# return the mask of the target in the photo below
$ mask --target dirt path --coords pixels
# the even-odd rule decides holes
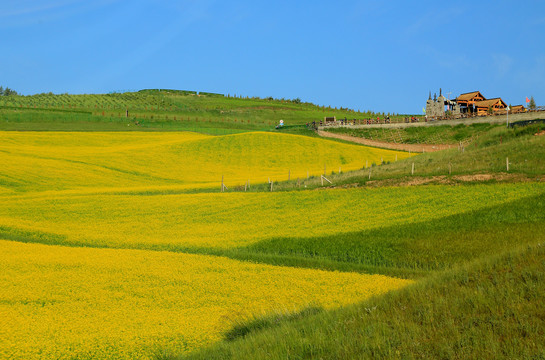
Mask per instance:
[[[438,151],[451,148],[454,148],[458,145],[434,144],[409,144],[393,143],[356,137],[342,134],[338,134],[320,130],[318,130],[318,135],[323,137],[334,138],[370,146],[389,149],[396,150],[418,152],[431,152]]]

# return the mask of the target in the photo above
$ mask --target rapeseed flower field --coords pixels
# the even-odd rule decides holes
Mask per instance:
[[[219,186],[222,175],[229,186],[248,181],[254,183],[306,176],[321,174],[325,166],[347,170],[360,168],[366,160],[369,164],[404,158],[406,154],[284,134],[256,133],[216,137],[190,133],[24,133],[0,132],[0,239],[0,254],[0,358],[30,358],[49,359],[94,358],[147,359],[163,352],[185,352],[218,340],[234,323],[253,316],[274,312],[297,311],[307,306],[339,307],[405,285],[411,281],[386,277],[254,264],[219,257],[133,249],[176,250],[192,247],[234,247],[276,234],[279,210],[286,209],[285,216],[296,217],[308,205],[316,214],[318,205],[327,199],[270,197],[265,194],[215,194],[149,195],[148,191],[185,189]],[[300,227],[300,220],[291,231],[301,234],[312,227]],[[57,246],[62,244],[89,246],[78,248]],[[95,247],[110,247],[127,249],[99,249]],[[325,228],[319,226],[315,233],[323,232]],[[44,242],[52,245],[35,244],[31,242]]]
[[[383,276],[259,264],[203,254],[222,254],[277,238],[289,240],[339,234],[433,220],[503,204],[544,193],[545,185],[538,183],[362,189],[284,192],[206,192],[206,188],[219,186],[222,176],[229,187],[249,181],[253,184],[322,174],[324,169],[349,171],[370,164],[405,159],[409,154],[292,135],[271,133],[248,133],[216,137],[190,133],[0,133],[0,358],[75,359],[149,359],[158,354],[187,352],[219,340],[236,322],[264,314],[298,311],[308,306],[339,307],[408,285],[411,281]],[[199,188],[199,193],[176,193]]]
[[[361,168],[368,164],[399,160],[411,156],[407,153],[347,144],[295,135],[259,132],[222,136],[210,136],[188,132],[164,133],[48,133],[32,132],[28,133],[0,132],[0,193],[16,193],[78,189],[103,189],[110,188],[125,189],[149,187],[200,187],[219,186],[223,175],[225,184],[229,186],[242,184],[249,180],[253,184],[266,182],[270,179],[275,181],[299,178],[322,174],[325,166],[326,171],[347,171]]]
[[[71,248],[0,240],[0,325],[0,359],[66,359],[81,358],[104,359],[148,359],[162,352],[186,352],[218,340],[237,321],[254,315],[275,312],[294,311],[310,305],[331,308],[352,303],[386,291],[408,285],[411,281],[383,276],[333,272],[247,263],[219,257],[136,250]]]
[[[182,251],[191,248],[218,248],[225,249],[245,246],[267,239],[279,237],[295,238],[327,235],[427,221],[505,203],[544,192],[545,185],[536,183],[518,184],[477,185],[470,187],[435,186],[429,187],[361,189],[339,189],[335,190],[267,193],[216,193],[153,195],[107,195],[101,194],[60,196],[53,194],[42,195],[0,196],[0,228],[18,234],[32,232],[43,242],[50,243],[107,247],[170,250]]]

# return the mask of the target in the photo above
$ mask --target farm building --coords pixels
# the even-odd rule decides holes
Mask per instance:
[[[522,105],[514,105],[516,106],[511,106],[509,111],[511,112],[509,113],[516,113],[525,112],[526,110],[526,108]]]
[[[479,115],[483,115],[492,114],[507,107],[507,104],[500,98],[495,98],[493,99],[483,100],[474,102],[473,107],[473,112]]]
[[[486,100],[486,98],[478,91],[472,91],[474,92],[464,93],[457,97],[455,101],[456,101],[460,108],[460,113],[472,113],[474,108],[474,104],[478,102]]]
[[[464,115],[470,115],[483,116],[489,114],[501,114],[507,111],[507,104],[500,98],[486,99],[479,91],[475,91],[461,94],[456,99],[452,100],[447,99],[442,95],[440,89],[440,97],[435,97],[432,101],[431,92],[426,104],[426,117],[439,118],[449,115],[457,117]],[[516,105],[509,109],[510,113],[523,112],[527,110],[521,105]]]

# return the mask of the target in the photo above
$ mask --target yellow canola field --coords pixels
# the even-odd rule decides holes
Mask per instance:
[[[264,240],[279,237],[294,238],[330,235],[431,220],[493,206],[545,192],[545,184],[533,183],[461,186],[442,186],[364,189],[338,189],[334,190],[267,193],[219,193],[155,195],[24,196],[20,197],[0,196],[0,234],[11,234],[10,238],[27,235],[33,239],[26,240],[61,244],[78,244],[95,246],[151,249],[178,250],[203,247],[222,248],[242,247]]]
[[[352,303],[386,291],[408,285],[410,281],[375,275],[366,275],[254,264],[210,256],[136,250],[73,248],[22,243],[0,240],[0,359],[66,359],[81,358],[104,359],[148,359],[162,352],[185,352],[218,340],[236,321],[254,314],[262,314],[279,311],[295,311],[310,305],[330,308]]]
[[[226,185],[240,185],[248,180],[252,183],[263,183],[270,179],[277,181],[299,178],[323,173],[325,165],[327,172],[355,170],[368,164],[399,160],[409,157],[408,153],[380,149],[342,143],[316,138],[286,134],[260,132],[221,136],[216,137],[186,132],[154,133],[132,132],[128,133],[72,132],[0,132],[0,194],[8,192],[17,193],[68,190],[72,189],[109,188],[127,189],[151,186],[178,187],[194,187],[219,186],[223,175]]]

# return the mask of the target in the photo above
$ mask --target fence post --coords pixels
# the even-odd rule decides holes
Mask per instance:
[[[451,162],[449,162],[449,175],[451,175],[451,173],[452,167]]]
[[[508,173],[509,171],[509,164],[508,157],[506,157],[506,169]]]
[[[412,166],[411,175],[414,175],[414,170],[415,166],[413,161]]]
[[[323,180],[325,180],[331,184],[332,184],[332,182],[326,178],[326,177],[322,175],[321,177],[322,181],[322,187],[323,185]]]

